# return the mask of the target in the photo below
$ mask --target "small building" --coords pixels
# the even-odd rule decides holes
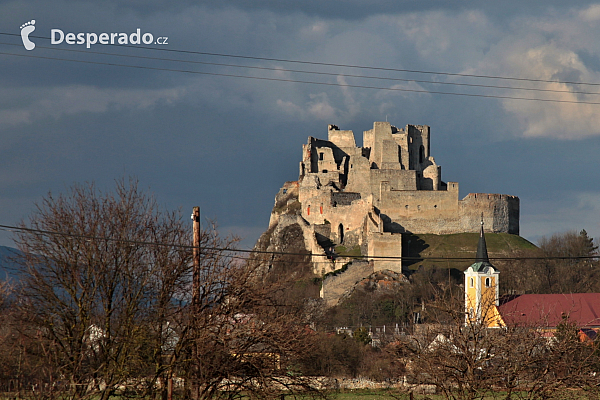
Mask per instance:
[[[482,218],[481,224],[480,233],[475,262],[464,271],[465,279],[465,319],[466,323],[484,323],[491,327],[497,327],[502,325],[498,314],[499,296],[499,270],[490,263],[484,233],[484,223]]]
[[[544,330],[551,336],[559,325],[566,320],[579,328],[581,337],[594,338],[600,329],[600,293],[539,294],[526,294],[499,297],[499,279],[500,271],[491,264],[489,260],[482,221],[479,240],[475,262],[464,271],[465,279],[465,323],[482,323],[490,328],[509,327],[526,327]]]

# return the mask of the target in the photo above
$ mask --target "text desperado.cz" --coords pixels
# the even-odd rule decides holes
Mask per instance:
[[[137,28],[136,32],[130,34],[122,33],[102,33],[98,34],[91,32],[83,33],[69,33],[65,34],[61,29],[51,29],[51,45],[65,43],[71,45],[78,44],[76,45],[86,44],[86,48],[90,48],[93,44],[112,45],[116,44],[121,45],[133,44],[134,45],[144,44],[148,45],[152,44],[167,45],[168,37],[164,36],[158,37],[154,41],[154,35],[150,33],[141,34],[141,29]]]

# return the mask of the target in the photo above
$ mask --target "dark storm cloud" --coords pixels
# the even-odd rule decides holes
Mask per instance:
[[[202,206],[203,215],[217,218],[220,225],[253,235],[247,245],[267,226],[274,195],[284,181],[297,179],[301,147],[308,136],[325,137],[328,122],[354,131],[360,144],[363,130],[370,129],[374,120],[388,120],[397,125],[426,124],[432,126],[432,153],[443,168],[443,179],[461,182],[461,196],[471,192],[498,192],[519,195],[522,201],[522,232],[527,235],[547,234],[563,228],[585,228],[593,235],[600,235],[600,226],[586,216],[598,193],[588,182],[599,180],[594,154],[600,143],[596,106],[486,99],[220,77],[15,57],[0,55],[0,160],[0,222],[13,223],[29,214],[33,203],[48,191],[61,192],[74,182],[95,181],[106,189],[122,175],[135,175],[169,208]],[[600,9],[586,3],[532,2],[480,4],[473,2],[322,1],[292,2],[235,0],[219,2],[57,2],[25,1],[0,3],[0,31],[17,33],[22,23],[36,17],[36,34],[47,36],[52,27],[74,32],[102,32],[142,30],[170,37],[168,49],[177,49],[348,64],[540,78],[555,77],[600,81],[600,47],[594,42],[600,31],[597,25]],[[3,46],[1,50],[35,55],[274,78],[424,90],[511,95],[509,90],[482,91],[421,83],[373,81],[346,76],[351,73],[464,83],[462,78],[301,66],[281,62],[219,58],[96,45],[90,50],[277,68],[279,71],[260,71],[155,60],[140,60],[43,49],[39,47],[29,54],[22,47]],[[575,86],[538,84],[537,88],[566,90],[557,99],[588,99],[592,96],[574,94]],[[574,207],[562,224],[546,222],[570,202]],[[286,67],[331,72],[337,76],[314,76],[289,72]],[[4,41],[20,44],[19,37],[2,37]]]
[[[474,9],[484,10],[489,14],[497,18],[505,18],[517,15],[534,15],[546,12],[550,9],[559,12],[565,8],[580,7],[588,5],[589,1],[577,0],[566,3],[559,0],[549,0],[542,2],[535,0],[509,0],[501,2],[493,2],[477,0],[462,0],[458,1],[438,0],[421,1],[417,0],[373,0],[368,2],[361,0],[340,0],[330,1],[316,0],[294,1],[264,0],[224,0],[220,1],[208,0],[202,0],[198,1],[186,0],[175,2],[164,0],[132,0],[127,2],[111,0],[105,0],[97,3],[113,9],[124,10],[141,15],[160,14],[166,11],[173,12],[179,12],[198,5],[213,9],[238,9],[248,11],[271,11],[281,15],[287,15],[295,13],[301,13],[311,17],[330,19],[358,20],[375,15],[388,15],[432,11],[458,11]]]

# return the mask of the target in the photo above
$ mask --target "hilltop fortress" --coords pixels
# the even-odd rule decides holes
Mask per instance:
[[[280,225],[298,224],[302,230],[306,249],[315,254],[322,254],[337,245],[369,257],[398,257],[402,255],[402,233],[446,234],[478,231],[483,217],[486,229],[491,232],[519,233],[519,198],[511,195],[470,193],[463,200],[459,199],[459,185],[455,182],[442,182],[441,168],[430,154],[430,126],[408,125],[401,130],[386,122],[375,122],[373,128],[363,133],[363,147],[356,147],[354,132],[340,129],[334,125],[328,125],[328,140],[309,137],[307,144],[303,145],[298,181],[286,182],[277,195],[270,223],[270,233]],[[374,271],[386,269],[402,273],[400,260],[374,258],[367,270]],[[323,258],[319,258],[319,263],[313,256],[315,273],[321,275],[339,267],[339,261],[324,267]]]

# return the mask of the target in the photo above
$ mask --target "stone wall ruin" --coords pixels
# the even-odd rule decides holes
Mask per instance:
[[[358,247],[376,271],[386,269],[401,273],[402,233],[428,234],[447,234],[478,231],[483,217],[487,231],[519,234],[519,197],[502,194],[471,193],[459,200],[459,186],[457,182],[444,182],[441,178],[441,169],[430,152],[430,127],[423,125],[408,125],[401,130],[386,122],[374,122],[373,129],[363,132],[363,147],[356,147],[354,132],[329,125],[327,140],[310,137],[302,149],[302,158],[299,165],[299,177],[297,182],[287,182],[276,198],[276,208],[280,214],[292,209],[302,227],[311,237],[307,242],[307,249],[322,251],[339,244],[348,249]],[[314,271],[318,275],[334,271],[340,265],[332,261],[329,270],[323,269],[322,257],[319,264],[315,262]],[[270,227],[278,220],[274,207]]]

